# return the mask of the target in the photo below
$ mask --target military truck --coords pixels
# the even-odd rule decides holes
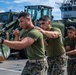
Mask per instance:
[[[0,12],[0,32],[1,30],[4,31],[8,31],[10,37],[11,32],[10,34],[10,32],[17,27],[18,27],[18,22],[17,18],[19,14],[19,12],[13,12],[10,10],[7,12]],[[10,38],[9,37],[9,39],[10,39]]]
[[[0,22],[2,22],[6,24],[10,23],[11,22],[15,19],[17,18],[19,12],[14,12],[10,10],[7,12],[0,12]]]
[[[13,26],[12,24],[13,24],[14,22],[11,21],[14,21],[18,15],[18,12],[13,12],[10,10],[8,12],[0,12],[0,38],[5,38],[5,39],[9,39],[9,37],[6,37],[8,35],[7,32],[5,28],[8,28],[7,30],[9,30],[10,27],[10,25],[12,25]],[[0,56],[3,56],[4,58],[7,59],[10,54],[10,48],[2,44],[0,44]],[[11,24],[8,26],[8,24]],[[12,22],[12,23],[11,22]],[[10,33],[10,32],[9,32]]]
[[[14,40],[15,38],[15,37],[12,33],[13,30],[19,27],[18,19],[17,18],[19,14],[19,12],[12,12],[11,10],[7,12],[1,12],[0,15],[0,38],[4,38],[10,40]],[[15,56],[17,54],[14,53],[19,53],[20,54],[22,58],[27,58],[27,55],[24,56],[24,49],[21,51],[20,52],[12,49],[2,44],[0,44],[0,56],[3,56],[6,60],[9,56],[13,55]],[[26,30],[21,30],[21,37],[25,31]],[[8,38],[5,37],[8,36]],[[9,34],[6,34],[7,33]],[[26,55],[26,52],[25,53]],[[15,55],[14,55],[14,54],[15,54]]]

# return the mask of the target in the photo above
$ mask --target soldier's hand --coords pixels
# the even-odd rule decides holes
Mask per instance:
[[[71,49],[70,46],[67,46],[65,47],[66,51],[67,51]]]
[[[42,29],[42,28],[35,26],[34,28],[38,30],[42,33],[45,34],[45,30]]]
[[[18,30],[14,30],[13,33],[13,35],[18,36],[20,36],[20,31]]]
[[[37,26],[33,27],[38,30],[41,30],[41,28]]]

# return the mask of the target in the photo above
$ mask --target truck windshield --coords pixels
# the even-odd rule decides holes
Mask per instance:
[[[48,12],[49,14],[49,10],[47,9],[28,9],[27,12],[30,13],[30,14],[32,18],[32,19],[39,20],[39,18],[43,15],[48,15],[49,16]]]

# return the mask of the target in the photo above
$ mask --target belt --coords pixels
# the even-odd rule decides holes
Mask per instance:
[[[34,63],[42,61],[45,61],[47,59],[44,58],[35,60],[28,59],[29,62]]]
[[[65,56],[65,52],[64,54],[58,56],[50,57],[49,56],[46,58],[51,59],[55,59],[60,57],[64,57]]]

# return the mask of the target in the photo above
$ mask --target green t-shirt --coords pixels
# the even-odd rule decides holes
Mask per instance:
[[[42,33],[37,30],[33,28],[34,29],[29,30],[31,31],[26,31],[28,32],[24,35],[27,37],[29,37],[35,40],[35,41],[31,46],[27,47],[27,54],[29,59],[39,59],[45,57],[45,52],[44,48],[43,37]]]
[[[46,48],[47,55],[50,57],[53,57],[61,55],[64,53],[65,53],[65,51],[62,39],[62,35],[60,29],[56,28],[51,28],[50,32],[51,31],[56,31],[60,33],[59,37],[57,38],[48,38],[47,36],[47,40],[48,46],[44,47]]]
[[[68,51],[74,50],[76,45],[76,35],[75,38],[72,40],[70,40],[68,36],[66,38],[65,36],[64,43],[65,48],[66,46],[70,46],[71,49]],[[76,54],[72,55],[70,55],[68,56],[75,57],[76,57]]]

